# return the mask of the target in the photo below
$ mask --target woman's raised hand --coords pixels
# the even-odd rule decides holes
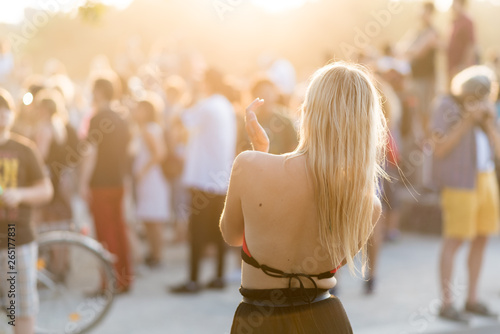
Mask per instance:
[[[247,133],[253,146],[254,150],[267,153],[269,150],[269,139],[264,129],[258,122],[255,112],[257,108],[264,104],[264,100],[257,98],[246,108],[245,125]]]

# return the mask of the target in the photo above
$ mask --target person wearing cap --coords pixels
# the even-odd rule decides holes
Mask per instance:
[[[495,176],[495,155],[500,157],[500,139],[496,129],[494,109],[492,99],[497,90],[494,73],[485,66],[472,66],[457,74],[452,80],[451,94],[437,99],[435,104],[433,125],[435,146],[433,175],[435,184],[440,191],[443,223],[443,243],[440,259],[440,275],[442,294],[442,307],[439,314],[442,318],[468,323],[469,315],[453,307],[453,296],[457,294],[455,281],[451,280],[457,250],[468,240],[471,244],[468,256],[468,290],[465,312],[486,316],[493,314],[486,305],[478,300],[477,287],[485,249],[489,237],[498,231],[499,205],[498,187]]]

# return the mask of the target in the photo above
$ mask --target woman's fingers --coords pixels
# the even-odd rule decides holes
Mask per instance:
[[[259,98],[256,98],[246,109],[246,111],[247,113],[252,111],[253,112],[259,107],[264,104],[264,100]]]
[[[265,131],[258,121],[255,112],[257,108],[264,104],[264,99],[257,98],[248,106],[246,110],[245,121],[245,125],[247,133],[250,139],[255,150],[260,151],[267,152],[269,147],[269,140],[267,135]]]

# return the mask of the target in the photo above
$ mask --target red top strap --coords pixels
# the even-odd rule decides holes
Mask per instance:
[[[338,267],[330,271],[330,273],[335,274],[342,266],[343,265],[339,265]]]
[[[246,242],[245,234],[243,232],[243,243],[242,248],[245,253],[250,257],[252,257],[248,249]]]
[[[397,166],[400,157],[399,152],[396,141],[395,140],[392,135],[392,134],[389,133],[388,137],[387,150],[388,151],[387,158],[389,162],[390,163],[395,166]]]

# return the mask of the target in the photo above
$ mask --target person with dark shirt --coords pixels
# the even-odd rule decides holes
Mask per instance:
[[[37,276],[37,257],[38,249],[33,225],[31,221],[31,206],[47,203],[52,198],[53,190],[49,177],[45,175],[41,158],[33,143],[26,139],[10,132],[15,118],[13,100],[8,92],[0,88],[0,184],[1,188],[0,203],[0,288],[7,310],[7,317],[10,324],[14,325],[14,334],[29,334],[34,333],[36,315],[38,311]],[[11,293],[9,279],[14,279],[16,288],[15,295]],[[18,272],[13,277],[9,272]],[[14,262],[12,257],[15,253]]]
[[[35,101],[36,119],[36,124],[33,133],[35,143],[48,169],[54,190],[54,195],[52,200],[48,205],[41,207],[39,221],[49,229],[67,228],[67,223],[72,217],[72,213],[68,183],[70,183],[68,179],[73,174],[66,174],[71,170],[71,166],[66,162],[67,158],[68,148],[77,151],[78,138],[75,130],[68,122],[63,96],[56,89],[46,89],[39,92]]]
[[[253,85],[251,92],[252,96],[258,96],[267,102],[256,112],[260,123],[265,130],[270,140],[270,146],[269,153],[278,155],[290,152],[294,150],[298,143],[297,132],[290,117],[286,115],[284,108],[278,104],[279,96],[277,88],[272,81],[265,79],[258,79]]]
[[[130,140],[130,134],[126,123],[117,112],[111,109],[111,102],[115,92],[112,81],[104,78],[95,79],[93,87],[93,101],[95,113],[90,122],[87,139],[88,147],[83,159],[80,183],[81,197],[87,200],[94,218],[95,229],[97,238],[107,249],[117,257],[115,264],[117,279],[116,293],[127,292],[132,284],[133,278],[130,248],[123,216],[124,178],[128,170],[129,159],[128,154],[128,147]]]
[[[48,204],[37,208],[33,219],[39,232],[70,229],[72,221],[71,192],[72,179],[74,175],[72,169],[67,160],[68,149],[77,150],[78,137],[75,130],[68,123],[64,100],[62,94],[57,89],[42,89],[38,93],[34,102],[34,108],[32,138],[44,162],[50,177],[54,191],[52,199]],[[47,267],[54,276],[61,280],[67,275],[70,256],[67,246],[53,246],[50,252],[50,260]]]
[[[474,23],[467,14],[465,9],[467,4],[467,0],[454,0],[452,8],[454,17],[451,34],[447,50],[448,72],[448,81],[451,82],[451,79],[460,71],[470,66],[477,64],[477,55]]]

